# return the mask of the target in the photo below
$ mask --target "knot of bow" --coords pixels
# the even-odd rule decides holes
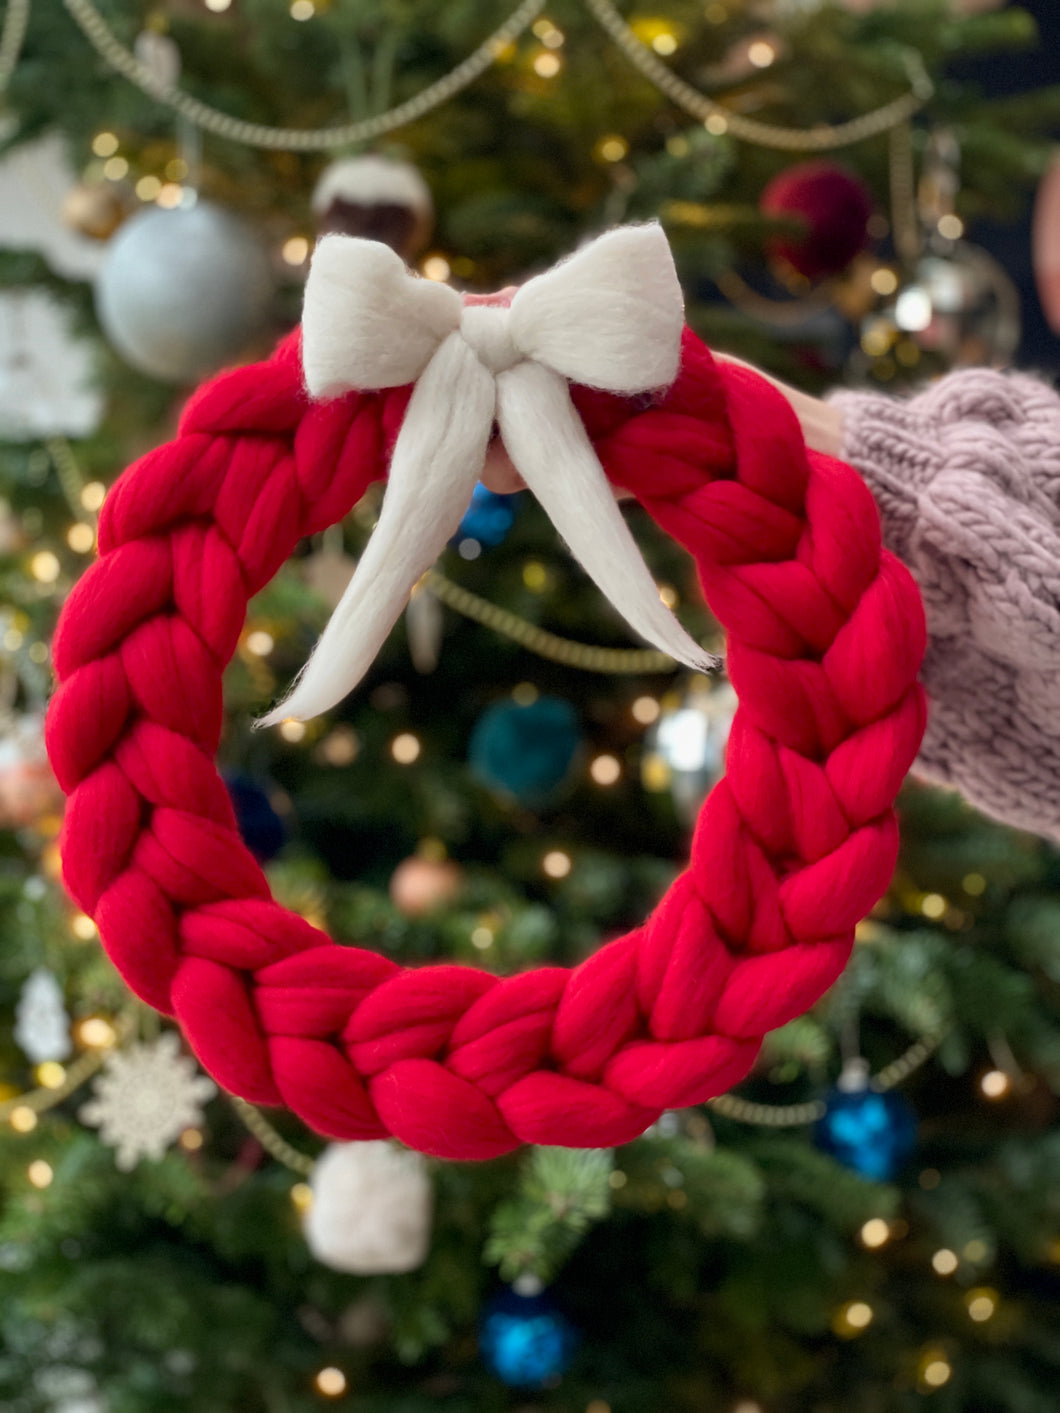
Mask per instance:
[[[491,436],[498,431],[509,457],[585,570],[638,634],[692,667],[708,669],[717,662],[688,636],[662,602],[614,497],[569,391],[569,381],[627,396],[667,387],[679,372],[683,302],[670,250],[660,226],[653,224],[615,229],[517,290],[509,304],[465,302],[450,286],[412,276],[395,252],[374,241],[331,235],[319,242],[308,277],[302,325],[305,384],[314,399],[415,384],[391,458],[380,518],[349,585],[290,695],[262,723],[314,716],[341,700],[365,674],[418,581],[457,529],[484,465]]]

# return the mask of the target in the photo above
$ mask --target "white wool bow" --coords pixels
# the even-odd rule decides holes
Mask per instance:
[[[667,240],[658,224],[615,229],[516,291],[509,306],[465,304],[451,287],[412,276],[396,253],[380,243],[337,235],[326,236],[316,249],[307,283],[302,327],[304,372],[310,396],[328,399],[348,392],[415,384],[392,456],[380,516],[357,570],[291,693],[261,724],[316,716],[342,699],[366,673],[418,581],[456,531],[481,472],[495,423],[512,462],[583,567],[637,633],[689,666],[708,671],[718,662],[695,643],[663,605],[570,397],[569,380],[624,396],[667,387],[679,372],[683,301]]]

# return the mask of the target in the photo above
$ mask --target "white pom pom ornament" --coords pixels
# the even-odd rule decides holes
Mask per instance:
[[[316,1258],[333,1269],[360,1275],[405,1273],[421,1266],[429,1249],[433,1205],[432,1190],[426,1164],[421,1155],[382,1140],[330,1145],[315,1165],[310,1180],[313,1197],[305,1218],[304,1229],[308,1246]]]

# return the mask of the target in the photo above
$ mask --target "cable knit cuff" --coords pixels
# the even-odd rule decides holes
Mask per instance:
[[[985,812],[1009,823],[1060,839],[1060,396],[1034,378],[977,369],[953,373],[904,402],[872,393],[838,392],[830,399],[844,417],[844,458],[864,474],[880,509],[885,543],[912,570],[924,596],[930,639],[922,677],[933,707],[917,770],[927,778],[956,787]]]

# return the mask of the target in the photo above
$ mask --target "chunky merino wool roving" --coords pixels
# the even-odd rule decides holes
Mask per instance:
[[[247,604],[303,538],[347,515],[371,481],[383,476],[412,392],[407,386],[312,401],[305,390],[297,333],[267,362],[218,376],[191,399],[175,439],[131,466],[108,497],[100,522],[100,557],[69,596],[53,646],[59,686],[47,721],[51,762],[69,798],[62,847],[66,883],[135,993],[178,1021],[203,1066],[226,1088],[256,1104],[288,1106],[320,1133],[345,1141],[393,1135],[415,1149],[452,1159],[485,1159],[527,1143],[603,1146],[632,1140],[666,1108],[700,1102],[736,1084],[752,1064],[764,1033],[803,1012],[842,972],[856,924],[886,888],[897,853],[893,799],[924,734],[924,697],[916,678],[926,640],[921,602],[911,577],[882,545],[873,495],[850,466],[807,450],[786,399],[747,368],[719,365],[686,329],[676,378],[666,393],[629,396],[572,385],[571,398],[609,481],[632,492],[662,528],[692,553],[710,606],[726,629],[729,673],[740,700],[728,746],[727,773],[702,806],[687,866],[645,923],[572,969],[550,966],[507,978],[452,964],[408,969],[361,947],[341,945],[272,900],[262,869],[241,842],[229,798],[214,765],[222,718],[221,677],[242,629]]]

